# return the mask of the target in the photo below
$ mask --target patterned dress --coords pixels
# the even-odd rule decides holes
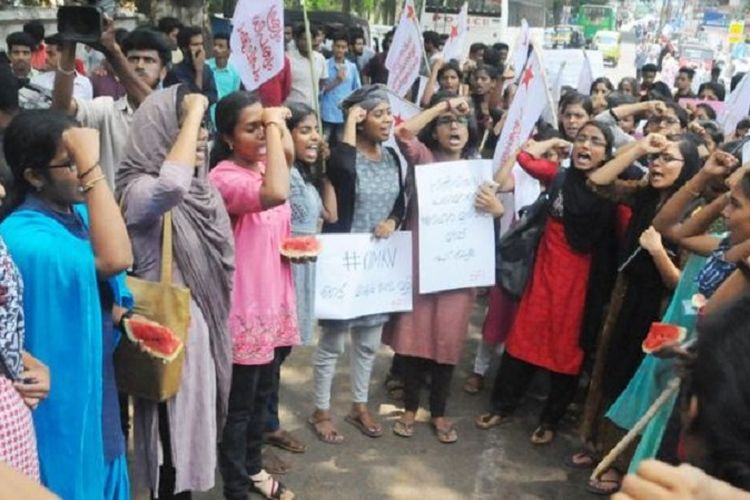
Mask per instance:
[[[311,183],[305,181],[298,167],[290,170],[290,194],[289,201],[291,208],[291,223],[293,236],[317,235],[319,219],[323,208],[320,196],[315,186]],[[292,270],[295,288],[297,307],[297,320],[302,343],[308,345],[312,342],[313,332],[315,284],[315,262],[309,262],[301,264],[292,264]]]
[[[20,274],[9,254],[4,242],[0,237],[0,461],[7,464],[29,477],[39,481],[39,467],[36,440],[30,409],[26,405],[12,383],[19,378],[22,371],[22,347],[24,339],[23,284]]]

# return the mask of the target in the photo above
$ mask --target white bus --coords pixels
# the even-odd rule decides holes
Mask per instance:
[[[508,0],[468,0],[468,43],[481,42],[487,45],[503,41],[507,42],[508,12]],[[465,0],[424,0],[420,21],[422,29],[435,31],[441,34],[448,34]]]

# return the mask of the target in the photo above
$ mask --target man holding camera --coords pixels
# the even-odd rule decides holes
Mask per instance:
[[[207,97],[210,104],[215,104],[218,100],[218,94],[213,72],[206,62],[206,54],[202,29],[198,27],[188,26],[180,30],[178,36],[178,43],[184,57],[183,61],[173,66],[164,81],[164,88],[181,83],[187,85],[192,92],[200,93]]]
[[[45,70],[37,76],[31,79],[31,83],[41,88],[51,96],[53,90],[57,70],[60,64],[60,58],[63,44],[62,39],[58,33],[45,38],[44,40],[46,51]],[[90,80],[73,69],[74,73],[74,83],[73,94],[76,99],[81,100],[91,100],[93,97],[93,88]]]
[[[73,116],[85,127],[100,129],[100,152],[101,166],[111,187],[114,186],[114,178],[129,136],[133,114],[142,101],[157,87],[165,76],[170,59],[170,50],[162,34],[150,29],[138,29],[128,34],[123,40],[122,47],[116,42],[114,25],[110,22],[106,29],[102,34],[100,43],[96,48],[105,54],[117,77],[126,90],[126,96],[116,100],[105,95],[91,100],[82,100],[72,97],[74,74],[73,70],[76,48],[74,43],[64,42],[60,63],[55,80],[53,99],[53,107],[64,111]]]

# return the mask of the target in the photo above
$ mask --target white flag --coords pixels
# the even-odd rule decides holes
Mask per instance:
[[[739,121],[747,116],[750,109],[750,72],[748,72],[729,95],[725,102],[724,110],[720,113],[718,120],[722,126],[725,134],[733,134]]]
[[[418,77],[423,51],[422,45],[423,41],[417,22],[416,13],[412,0],[406,0],[403,11],[385,62],[385,66],[389,71],[387,85],[391,91],[402,97],[409,91],[414,81]]]
[[[590,61],[588,55],[584,49],[583,53],[584,59],[579,78],[577,85],[578,92],[584,95],[589,95],[591,90],[591,86],[594,80]]]
[[[541,62],[534,46],[530,44],[531,49],[519,82],[519,85],[511,105],[494,153],[493,164],[495,169],[500,168],[510,156],[527,141],[534,129],[536,123],[547,104],[545,81]],[[514,197],[517,210],[527,205],[539,195],[539,183],[516,164],[513,173],[516,185]]]
[[[557,117],[557,109],[560,100],[562,89],[562,76],[566,65],[566,61],[563,61],[554,79],[549,93],[547,94],[548,102],[543,113],[543,118],[554,127],[558,128]]]
[[[233,49],[229,60],[237,69],[241,77],[245,90],[252,91],[279,73],[284,68],[283,4],[282,0],[239,0],[236,5],[232,22],[233,27],[230,42]]]
[[[467,48],[466,45],[466,39],[468,19],[468,3],[465,2],[462,7],[455,22],[451,26],[449,37],[445,43],[442,54],[445,61],[453,59],[461,61]]]
[[[512,61],[513,67],[516,77],[520,75],[527,60],[530,41],[530,37],[529,26],[525,18],[523,19],[521,25],[521,29],[514,44],[513,50]]]
[[[394,120],[393,128],[389,137],[384,144],[393,148],[399,157],[403,166],[408,165],[401,152],[395,139],[394,133],[396,127],[420,113],[420,107],[411,102],[404,99],[393,92],[389,92],[389,100],[391,105],[391,109]],[[405,167],[402,171],[406,173]]]

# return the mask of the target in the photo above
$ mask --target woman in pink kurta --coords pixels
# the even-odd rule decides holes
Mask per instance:
[[[407,213],[406,229],[412,231],[413,245],[412,271],[414,283],[412,311],[394,315],[384,329],[383,341],[401,357],[401,366],[403,370],[405,413],[395,424],[393,429],[396,434],[406,438],[412,435],[424,371],[431,374],[430,394],[430,409],[433,429],[441,443],[454,443],[458,437],[452,423],[444,417],[450,383],[454,367],[459,360],[468,329],[469,319],[476,291],[472,288],[444,291],[423,295],[418,292],[419,274],[419,219],[416,193],[412,192]],[[400,148],[410,166],[409,179],[414,180],[414,165],[457,160],[470,157],[478,144],[478,134],[467,99],[442,92],[433,97],[433,106],[396,128],[396,135]],[[493,208],[501,213],[502,207],[492,193],[482,193],[478,197],[478,207],[491,213]]]
[[[291,210],[287,201],[289,193],[289,171],[282,144],[282,136],[287,133],[285,122],[288,111],[284,108],[263,108],[257,98],[247,92],[235,92],[222,99],[217,105],[216,120],[219,134],[211,162],[214,167],[208,176],[222,196],[232,222],[236,261],[229,324],[233,347],[233,365],[228,417],[219,447],[219,464],[224,484],[224,496],[229,499],[246,499],[248,490],[255,491],[268,498],[287,498],[291,493],[263,469],[261,455],[266,408],[276,390],[274,357],[276,348],[299,344],[295,299],[290,262],[282,259],[279,250],[281,242],[291,234]]]

